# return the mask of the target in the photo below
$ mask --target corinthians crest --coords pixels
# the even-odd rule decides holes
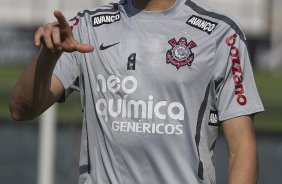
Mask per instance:
[[[190,41],[188,44],[186,38],[182,37],[183,38],[180,38],[178,42],[177,42],[175,38],[172,39],[167,42],[173,47],[171,49],[167,51],[166,57],[166,61],[168,65],[170,63],[173,65],[178,69],[181,67],[186,65],[191,66],[192,63],[194,59],[194,53],[192,53],[191,49],[197,46],[195,43],[196,42]]]

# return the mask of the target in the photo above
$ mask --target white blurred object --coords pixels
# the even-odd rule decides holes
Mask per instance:
[[[56,125],[57,117],[56,119],[57,110],[56,105],[54,105],[48,109],[40,118],[40,126],[39,135],[40,139],[39,144],[39,161],[38,159],[39,167],[38,165],[39,171],[38,176],[37,180],[38,180],[37,184],[54,184],[54,174],[55,166],[54,168],[55,159],[55,155]]]
[[[274,70],[282,67],[282,30],[281,32],[282,26],[281,16],[282,6],[282,1],[280,0],[273,0],[272,9],[272,13],[271,32],[271,58],[269,61],[269,68],[270,70]]]

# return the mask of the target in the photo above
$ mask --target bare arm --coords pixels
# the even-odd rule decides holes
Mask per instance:
[[[258,168],[257,148],[253,124],[253,120],[251,116],[242,116],[240,117],[234,118],[223,122],[223,129],[228,149],[229,166],[228,171],[228,184],[254,184],[257,182]]]
[[[52,74],[57,61],[63,52],[71,52],[75,51],[84,52],[92,52],[94,48],[90,45],[79,44],[74,38],[71,30],[64,17],[61,12],[55,10],[54,14],[58,21],[59,22],[50,23],[43,26],[38,29],[35,35],[35,45],[39,46],[42,43],[40,50],[30,65],[26,69],[15,85],[10,103],[10,109],[11,115],[14,120],[26,120],[35,118],[52,105],[62,96],[64,89],[60,81]]]
[[[22,75],[17,82],[13,91],[12,96],[10,103],[10,109],[13,120],[27,120],[32,119],[39,115],[46,109],[52,105],[62,95],[64,90],[62,85],[56,77],[52,76],[53,70],[56,63],[60,55],[60,54],[51,53],[45,48],[41,47],[39,52],[33,61],[26,69]]]

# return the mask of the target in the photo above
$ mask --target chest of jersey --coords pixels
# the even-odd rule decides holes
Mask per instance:
[[[97,28],[96,47],[99,48],[94,59],[100,61],[94,63],[99,70],[109,74],[123,77],[132,76],[139,78],[138,81],[153,83],[158,86],[160,90],[174,87],[174,85],[184,85],[188,87],[192,87],[197,84],[210,77],[210,73],[213,68],[213,64],[215,55],[215,44],[206,32],[196,31],[193,27],[188,25],[185,21],[178,20],[171,23],[163,20],[159,21],[137,20],[130,19],[123,22],[121,21],[113,23],[115,26],[108,25],[101,33]],[[149,88],[146,85],[144,87]]]
[[[196,31],[184,21],[177,20],[174,24],[164,21],[154,21],[127,19],[124,21],[118,21],[111,24],[94,28],[96,52],[91,55],[90,61],[91,65],[90,76],[93,75],[92,85],[95,89],[95,103],[99,115],[104,118],[104,122],[113,122],[118,119],[120,123],[124,119],[134,121],[145,120],[152,123],[171,122],[174,126],[175,134],[178,126],[183,124],[184,119],[193,122],[192,127],[196,121],[196,112],[200,107],[207,86],[211,79],[215,54],[215,45],[213,41],[209,39],[208,34],[204,32]],[[194,109],[190,109],[193,105]]]

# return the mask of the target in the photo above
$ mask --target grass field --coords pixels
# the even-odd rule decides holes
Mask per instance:
[[[255,74],[256,81],[259,92],[266,110],[266,111],[256,116],[256,129],[261,132],[271,132],[282,133],[282,78],[282,71],[273,73],[269,72],[260,72],[256,71]]]
[[[255,71],[255,75],[257,86],[266,109],[266,112],[257,115],[255,121],[256,121],[255,125],[258,132],[273,133],[282,133],[282,124],[281,120],[282,116],[282,73],[280,72],[270,73],[272,72],[267,72]],[[11,91],[17,79],[22,72],[24,67],[2,66],[0,64],[0,122],[9,120],[10,118],[8,107],[9,98],[10,98]],[[66,103],[58,105],[59,112],[58,113],[58,118],[60,123],[76,123],[81,122],[82,116],[79,97],[78,93],[73,93]]]

